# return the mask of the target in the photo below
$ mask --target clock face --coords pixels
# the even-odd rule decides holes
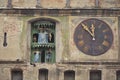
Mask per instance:
[[[112,44],[113,40],[113,35],[112,31],[109,26],[108,24],[101,20],[92,18],[90,19],[88,19],[81,22],[76,28],[74,34],[74,41],[78,49],[84,53],[90,55],[95,56],[103,54],[107,51],[108,51]]]

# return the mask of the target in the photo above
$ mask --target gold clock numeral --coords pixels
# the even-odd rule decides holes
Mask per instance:
[[[97,50],[102,51],[104,50],[102,46],[98,46],[97,49]]]
[[[89,46],[85,46],[83,49],[84,52],[88,52],[89,48]]]
[[[78,39],[82,39],[83,37],[83,35],[78,35]]]
[[[107,39],[109,37],[106,35],[104,35],[104,39]]]
[[[100,28],[102,27],[102,23],[99,23],[101,24],[97,27]]]
[[[108,28],[103,30],[104,33],[110,30]]]
[[[108,41],[104,40],[102,44],[103,45],[107,47],[109,47],[109,45],[110,45]]]
[[[83,46],[84,45],[84,41],[82,40],[81,39],[78,43],[79,46]]]

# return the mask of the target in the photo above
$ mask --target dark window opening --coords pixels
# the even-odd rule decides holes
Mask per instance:
[[[39,72],[39,80],[48,80],[48,70],[46,69],[40,69]]]
[[[116,80],[120,80],[120,71],[117,71],[116,74]]]
[[[7,6],[8,8],[12,8],[12,0],[8,0]]]
[[[4,35],[4,39],[3,46],[6,47],[7,45],[7,33],[5,31]]]
[[[41,54],[41,62],[44,63],[45,61],[45,50],[43,50]]]
[[[64,74],[64,80],[75,80],[75,71],[65,71]]]
[[[90,80],[101,80],[101,71],[99,70],[94,70],[90,71]]]
[[[95,3],[96,7],[99,7],[99,0],[95,0]]]
[[[12,70],[11,73],[11,77],[12,79],[10,80],[23,80],[23,71],[21,70]]]

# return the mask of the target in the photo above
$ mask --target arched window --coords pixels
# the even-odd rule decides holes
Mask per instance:
[[[8,8],[12,8],[12,0],[8,0],[7,6]]]
[[[64,80],[75,80],[75,71],[69,70],[67,71],[65,71],[64,74]]]
[[[31,23],[31,61],[35,63],[54,63],[55,61],[55,29],[56,23],[51,21],[45,20],[38,20]]]
[[[48,80],[48,70],[46,69],[40,69],[39,72],[39,80]]]
[[[11,72],[11,80],[23,80],[23,71],[18,69],[13,69]]]
[[[95,0],[95,3],[96,7],[99,7],[99,0]]]
[[[90,73],[90,80],[101,80],[101,71],[99,70],[91,70]]]
[[[116,72],[116,80],[120,80],[120,70],[119,70],[117,71]]]

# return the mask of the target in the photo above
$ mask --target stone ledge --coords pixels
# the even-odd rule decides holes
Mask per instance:
[[[120,62],[62,62],[62,64],[75,64],[88,65],[120,65]]]
[[[10,14],[14,15],[15,14],[19,14],[27,16],[33,16],[34,14],[45,15],[53,15],[51,16],[58,15],[62,16],[65,15],[69,15],[73,16],[82,15],[95,15],[110,16],[115,16],[120,15],[120,8],[116,9],[118,8],[113,8],[115,9],[0,9],[0,13],[3,14]]]

